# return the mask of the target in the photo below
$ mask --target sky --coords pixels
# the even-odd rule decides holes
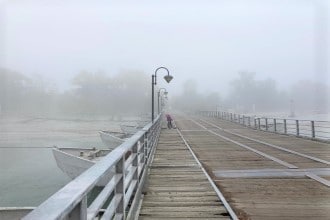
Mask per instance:
[[[328,12],[330,8],[318,7],[327,1],[299,0],[205,0],[128,1],[98,1],[74,0],[68,1],[13,0],[0,2],[0,66],[21,72],[29,76],[38,75],[56,84],[59,89],[64,90],[69,88],[70,80],[78,73],[83,70],[94,72],[101,70],[111,75],[127,69],[139,70],[151,75],[158,66],[166,66],[174,77],[173,81],[168,85],[161,79],[164,72],[159,72],[158,84],[177,94],[181,91],[183,83],[189,79],[197,81],[199,89],[204,92],[216,91],[226,95],[228,91],[230,83],[241,71],[255,72],[258,79],[274,78],[278,83],[280,88],[287,88],[300,79],[321,81],[330,84],[329,73],[325,66],[329,60],[329,46],[325,37],[329,35],[329,16],[324,18],[322,11]]]

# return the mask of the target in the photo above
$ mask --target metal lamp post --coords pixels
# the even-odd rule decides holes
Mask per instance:
[[[167,71],[167,75],[164,76],[164,78],[168,84],[173,78],[174,77],[169,74],[169,70],[165,67],[160,67],[156,69],[154,74],[152,76],[152,123],[154,120],[154,85],[158,84],[157,83],[157,72],[161,69],[163,69]]]
[[[167,95],[168,93],[166,89],[164,88],[160,88],[158,91],[158,115],[160,112],[160,102],[159,101],[161,90],[164,90],[164,94]]]

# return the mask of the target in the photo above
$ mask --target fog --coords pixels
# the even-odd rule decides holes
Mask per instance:
[[[329,3],[325,0],[262,0],[178,1],[97,1],[62,1],[17,0],[0,2],[0,95],[1,113],[6,114],[100,114],[105,115],[150,113],[151,97],[151,76],[157,67],[166,66],[174,77],[169,85],[162,78],[163,72],[159,73],[156,91],[164,86],[167,90],[171,109],[188,111],[220,109],[244,113],[271,112],[288,112],[293,104],[297,111],[306,112],[325,113],[329,111],[330,94],[329,59]]]

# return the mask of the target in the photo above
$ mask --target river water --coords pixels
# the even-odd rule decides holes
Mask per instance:
[[[51,195],[67,184],[70,180],[57,166],[52,154],[51,148],[55,145],[59,147],[90,147],[105,148],[100,139],[98,133],[99,130],[105,130],[120,131],[119,121],[115,121],[109,118],[66,118],[6,117],[0,115],[0,207],[25,206],[37,206]],[[315,120],[330,120],[329,114],[320,116],[311,115],[307,117],[306,114],[303,118]],[[125,120],[135,120],[133,118]]]
[[[98,134],[98,130],[108,130],[119,131],[119,122],[104,118],[91,119],[57,118],[16,117],[8,117],[0,116],[0,207],[25,206],[37,206],[51,195],[70,181],[70,180],[57,166],[52,154],[51,148],[55,145],[61,147],[91,147],[104,148]]]

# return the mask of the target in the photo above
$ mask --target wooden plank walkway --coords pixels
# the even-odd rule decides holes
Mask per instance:
[[[176,124],[199,160],[207,170],[240,219],[330,219],[330,179],[329,175],[330,169],[330,144],[312,141],[299,138],[258,131],[216,118],[176,116]]]
[[[162,129],[152,164],[151,165],[145,193],[139,215],[139,219],[143,220],[172,219],[191,219],[195,220],[200,219],[230,219],[229,215],[203,171],[182,139],[176,129]]]

